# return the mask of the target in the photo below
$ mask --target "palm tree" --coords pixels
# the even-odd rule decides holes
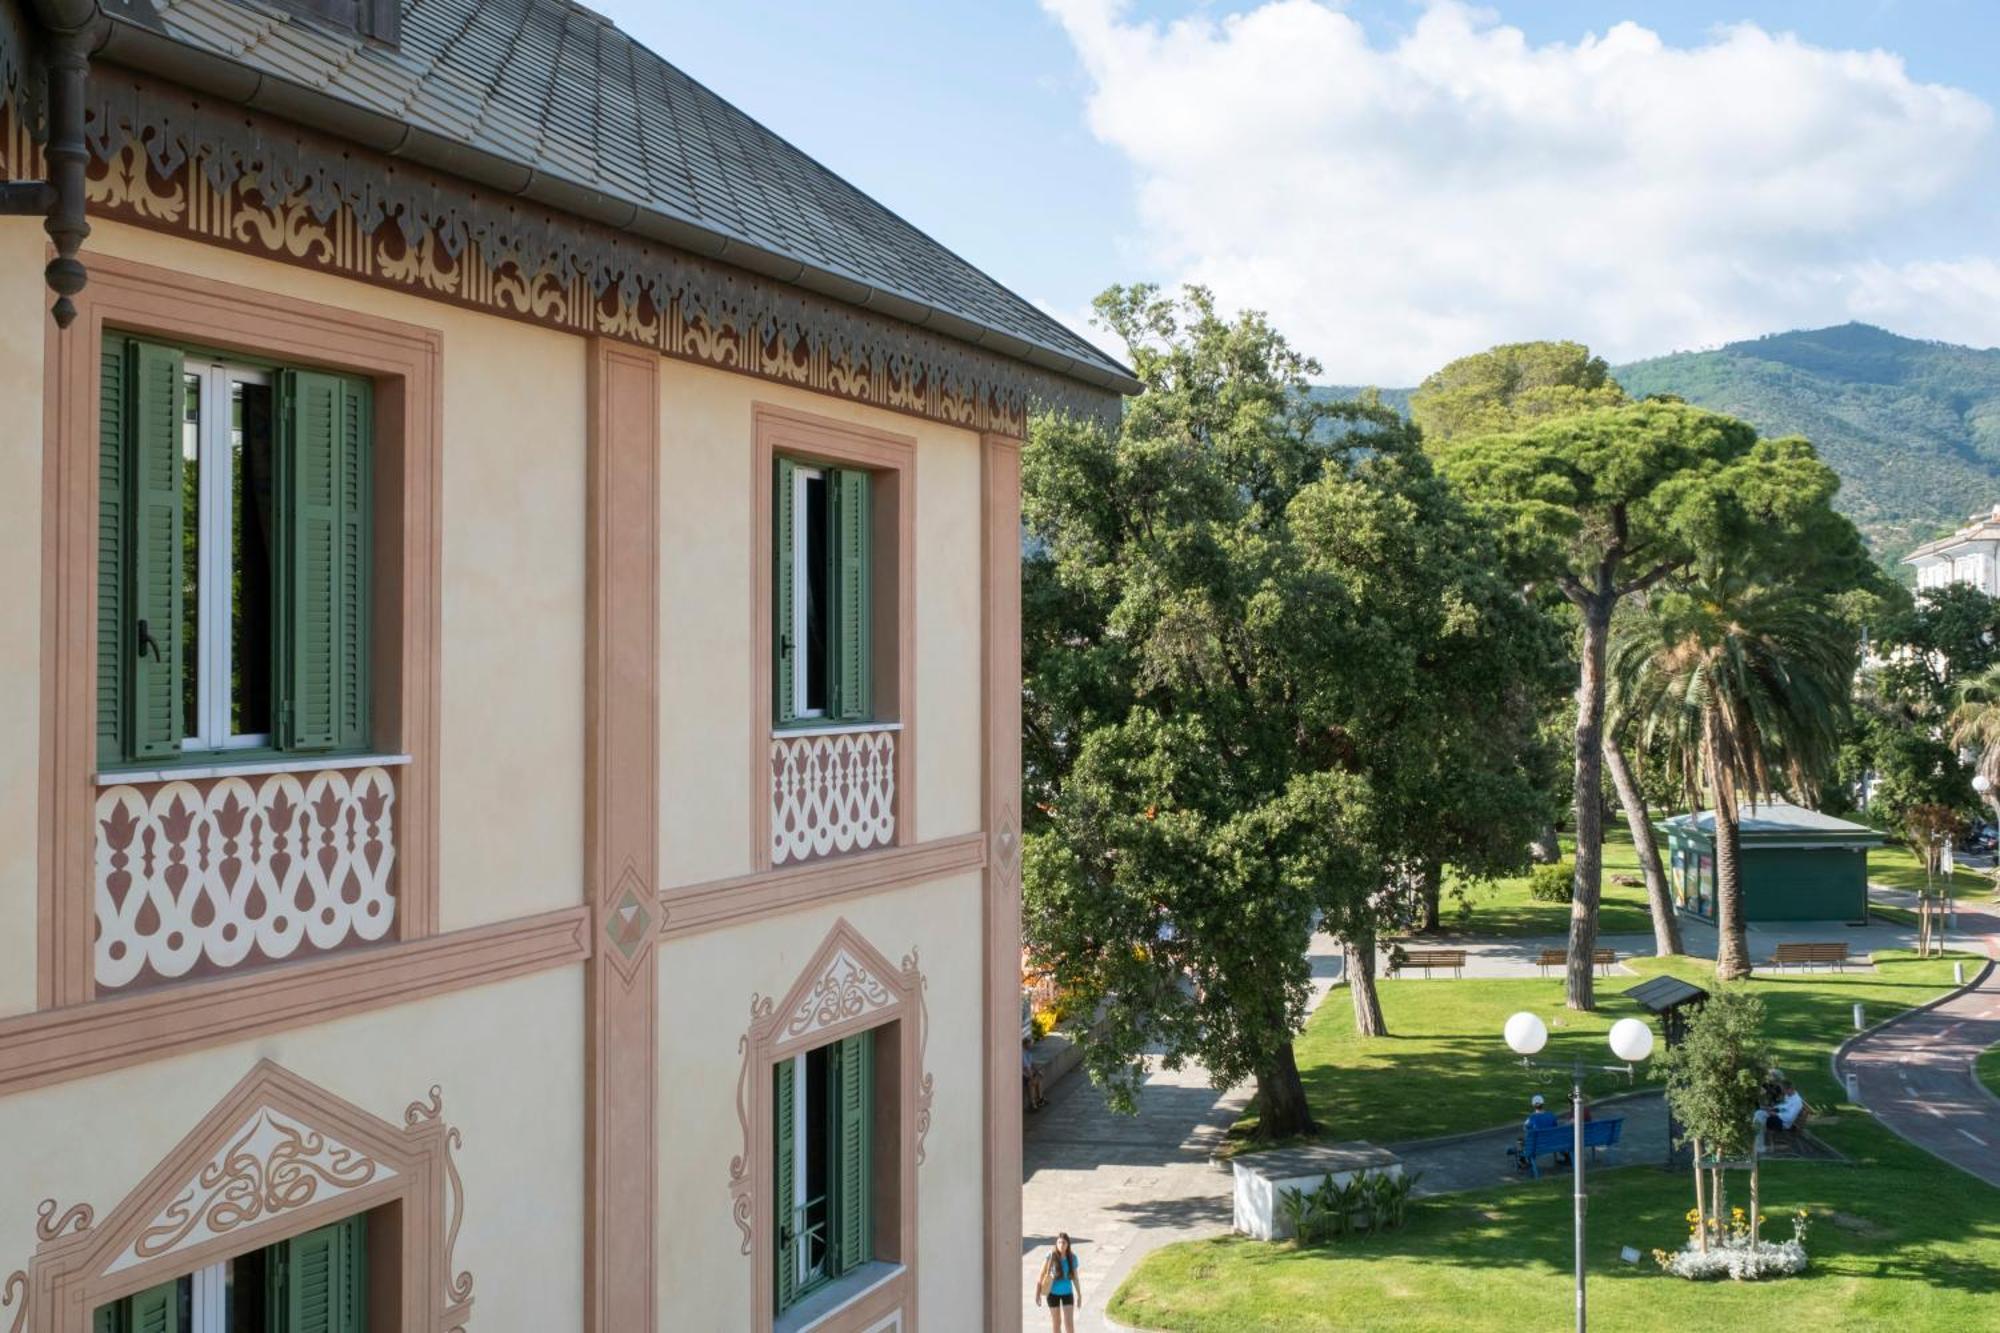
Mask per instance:
[[[1975,773],[1988,778],[1990,794],[2000,794],[2000,666],[1993,666],[1980,674],[1960,682],[1955,690],[1956,704],[1947,721],[1949,741],[1961,750],[1972,749],[1977,755]]]
[[[1611,654],[1610,682],[1616,709],[1636,727],[1644,747],[1658,746],[1694,803],[1706,796],[1714,811],[1718,914],[1717,977],[1725,981],[1749,975],[1750,968],[1742,909],[1739,807],[1781,785],[1806,798],[1833,761],[1858,659],[1858,637],[1851,627],[1826,611],[1818,598],[1784,587],[1760,586],[1740,577],[1710,571],[1655,599],[1620,635]]]

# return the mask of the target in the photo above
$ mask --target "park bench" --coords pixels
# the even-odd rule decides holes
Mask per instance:
[[[1783,969],[1795,964],[1804,965],[1812,969],[1824,963],[1842,971],[1850,959],[1848,943],[1843,942],[1789,942],[1776,945],[1770,964]]]
[[[1559,948],[1541,950],[1538,961],[1543,975],[1547,977],[1550,967],[1567,968],[1567,950]],[[1617,960],[1615,951],[1610,949],[1595,949],[1593,953],[1593,964],[1599,968],[1602,975],[1609,976],[1611,967]]]
[[[1527,1130],[1519,1154],[1531,1176],[1539,1178],[1538,1157],[1548,1155],[1569,1153],[1574,1151],[1574,1129],[1571,1124]],[[1587,1120],[1584,1126],[1584,1145],[1593,1152],[1594,1161],[1597,1150],[1616,1146],[1621,1140],[1623,1117]]]
[[[1448,968],[1461,977],[1466,957],[1465,950],[1434,949],[1430,950],[1396,950],[1391,953],[1388,965],[1388,973],[1392,976],[1409,969],[1421,968],[1427,978],[1433,968]]]

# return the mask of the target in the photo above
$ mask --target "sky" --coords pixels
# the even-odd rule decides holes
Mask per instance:
[[[1855,318],[1910,335],[1992,347],[2000,337],[2000,3],[1984,0],[1399,0],[768,0],[587,0],[657,52],[1034,303],[1087,334],[1090,298],[1114,282],[1206,283],[1225,309],[1260,308],[1337,383],[1412,384],[1448,360],[1502,341],[1574,337],[1615,362]]]

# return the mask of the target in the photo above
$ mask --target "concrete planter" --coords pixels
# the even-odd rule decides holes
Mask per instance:
[[[1233,1225],[1235,1232],[1265,1241],[1291,1238],[1291,1230],[1279,1200],[1287,1189],[1313,1190],[1331,1173],[1336,1186],[1343,1187],[1364,1171],[1400,1178],[1403,1166],[1395,1155],[1365,1141],[1311,1145],[1243,1155],[1233,1159]]]

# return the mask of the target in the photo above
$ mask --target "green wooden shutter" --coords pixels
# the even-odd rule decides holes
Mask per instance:
[[[267,1284],[269,1323],[277,1333],[367,1333],[366,1218],[358,1215],[308,1232],[272,1247],[269,1253],[273,1279]]]
[[[181,440],[185,406],[182,354],[176,349],[135,341],[128,344],[126,359],[126,428],[130,442],[127,502],[131,508],[129,605],[123,640],[129,665],[127,750],[135,758],[177,755],[182,737],[182,647],[179,636],[183,595],[183,467]]]
[[[125,760],[125,690],[128,667],[125,654],[127,591],[128,504],[127,427],[127,339],[109,335],[104,339],[100,361],[100,441],[98,514],[96,714],[95,725],[99,766],[113,766]],[[114,1306],[105,1306],[97,1312],[101,1321]]]
[[[118,1333],[180,1333],[178,1279],[149,1289],[128,1298],[125,1320]]]
[[[794,500],[794,464],[786,458],[774,460],[772,595],[773,621],[773,718],[778,725],[796,721],[795,674],[801,648],[793,642],[796,587],[796,574],[793,557],[797,518]]]
[[[367,744],[367,609],[370,403],[365,383],[310,371],[284,374],[286,429],[285,645],[284,749],[303,751],[358,748]]]
[[[869,503],[870,475],[865,471],[841,470],[832,476],[833,505],[834,615],[830,627],[833,650],[833,714],[843,721],[866,720],[872,716],[871,645],[871,541]]]
[[[873,1081],[871,1032],[843,1039],[838,1047],[838,1083],[835,1145],[838,1156],[838,1233],[835,1239],[835,1261],[838,1271],[847,1272],[872,1258],[871,1213],[872,1166],[871,1161]]]
[[[774,1066],[774,1215],[777,1221],[775,1263],[777,1308],[781,1311],[789,1307],[797,1296],[798,1274],[793,1240],[797,1215],[794,1204],[796,1186],[794,1146],[795,1105],[794,1062],[788,1058]]]
[[[129,1333],[130,1297],[98,1307],[93,1313],[93,1333]]]

